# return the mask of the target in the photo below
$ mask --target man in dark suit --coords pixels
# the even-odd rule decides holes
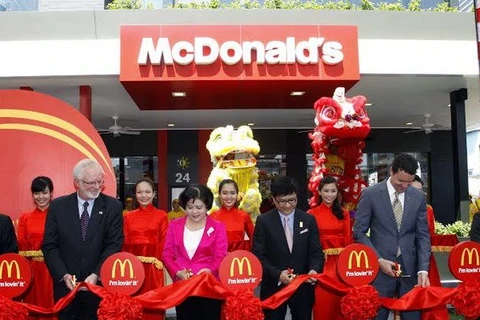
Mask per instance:
[[[480,243],[480,213],[476,213],[473,218],[470,233],[470,240],[473,241]]]
[[[354,229],[354,237],[355,241],[369,246],[374,249],[378,257],[381,271],[372,284],[382,297],[391,297],[402,296],[416,285],[425,287],[430,285],[428,275],[430,252],[430,239],[426,215],[426,200],[424,194],[418,190],[410,186],[414,179],[418,166],[416,159],[408,154],[399,154],[393,161],[390,170],[390,176],[387,180],[367,188],[363,191],[357,207]],[[420,319],[420,312],[405,312],[400,315],[403,320],[413,320]],[[382,307],[378,313],[376,319],[381,320],[387,320],[389,311]],[[394,273],[399,265],[402,271],[402,276],[398,276]],[[370,228],[370,236],[365,235]]]
[[[123,229],[122,204],[117,200],[101,193],[104,182],[104,170],[95,160],[83,159],[73,168],[73,179],[78,192],[55,199],[51,203],[47,217],[43,244],[42,249],[46,263],[54,282],[54,297],[56,302],[74,288],[75,280],[79,282],[83,281],[93,284],[98,283],[101,265],[108,256],[121,250],[124,238]],[[97,319],[96,313],[99,305],[99,298],[87,291],[81,291],[67,308],[59,315],[59,319]]]
[[[271,192],[275,208],[259,216],[256,222],[253,238],[252,252],[258,257],[262,264],[263,270],[263,276],[260,289],[260,296],[262,300],[274,294],[293,280],[289,275],[289,268],[296,274],[316,274],[322,271],[324,262],[324,255],[319,240],[319,231],[314,217],[296,208],[298,187],[293,179],[288,177],[279,177],[271,183]],[[286,303],[274,310],[264,310],[265,320],[284,320],[288,304],[290,308],[293,320],[310,320],[314,298],[313,284],[317,281],[313,278],[309,278]]]
[[[9,253],[18,253],[18,247],[15,232],[12,221],[10,217],[6,215],[0,214],[0,254]]]

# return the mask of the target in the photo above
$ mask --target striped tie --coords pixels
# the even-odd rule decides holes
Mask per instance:
[[[283,218],[284,222],[284,230],[288,246],[290,252],[292,252],[293,244],[293,237],[292,232],[288,223],[289,222],[289,218],[285,217]]]
[[[403,208],[401,203],[398,197],[399,193],[395,192],[395,198],[392,204],[393,210],[398,231],[400,230],[403,214]],[[398,247],[397,250],[397,257],[400,256],[401,252],[400,247]]]

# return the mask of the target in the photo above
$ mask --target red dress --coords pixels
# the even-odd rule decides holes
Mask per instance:
[[[252,241],[254,226],[249,214],[234,207],[228,209],[223,206],[218,210],[209,214],[212,218],[225,224],[227,233],[228,243],[228,252],[231,252],[235,250],[245,250],[250,251]],[[248,240],[244,239],[246,234],[248,236]]]
[[[29,289],[23,298],[23,301],[41,307],[50,308],[54,306],[53,285],[53,281],[47,268],[43,260],[43,255],[41,251],[41,246],[43,241],[45,222],[48,210],[42,211],[37,208],[33,211],[24,213],[20,216],[18,226],[18,245],[20,253],[27,257],[32,267],[33,275],[33,280]],[[56,317],[34,316],[29,316],[29,319],[53,319]]]
[[[125,251],[141,257],[145,270],[145,281],[142,287],[136,295],[164,286],[164,275],[163,266],[160,270],[153,262],[156,259],[160,261],[164,247],[168,225],[168,217],[167,213],[154,207],[151,203],[145,208],[141,207],[128,213],[124,218],[124,229],[125,239],[123,249]],[[163,319],[165,313],[151,310],[144,310],[143,315],[145,319]]]
[[[446,320],[450,319],[448,311],[446,306],[442,306],[422,312],[422,320]],[[430,286],[442,286],[438,269],[435,258],[433,253],[431,253],[430,260],[429,274]],[[431,244],[432,247],[438,245],[434,243],[437,237],[435,234],[435,221],[434,212],[432,206],[427,205],[427,220],[432,243]]]
[[[333,213],[330,207],[323,203],[319,204],[321,205],[307,211],[315,217],[320,235],[320,241],[326,257],[323,273],[339,280],[337,274],[337,264],[338,253],[345,247],[353,242],[350,218],[348,211],[343,210],[344,216],[344,220],[339,220]],[[315,288],[315,302],[313,310],[313,319],[317,320],[334,319],[345,319],[341,316],[340,305],[341,297],[333,294],[323,289],[318,284]]]

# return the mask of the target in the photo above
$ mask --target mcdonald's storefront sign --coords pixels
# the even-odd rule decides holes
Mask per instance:
[[[20,296],[28,289],[32,279],[32,271],[29,263],[27,259],[17,254],[9,253],[0,256],[0,295],[12,298]]]
[[[374,251],[367,246],[360,244],[353,244],[346,247],[339,255],[337,262],[337,273],[342,280],[348,284],[355,286],[359,286],[367,284],[374,280],[378,273],[378,260]]]
[[[458,279],[464,281],[472,280],[480,278],[480,244],[470,241],[466,241],[458,244],[454,247],[450,253],[449,260],[449,267],[452,274]]]
[[[141,288],[145,278],[145,272],[141,261],[135,256],[129,253],[121,252],[113,255],[106,259],[102,266],[100,273],[103,285],[110,291],[121,293],[128,295],[134,294],[136,292]]]
[[[253,289],[259,285],[262,277],[262,269],[261,264],[257,257],[248,251],[238,250],[230,253],[225,257],[220,266],[219,272],[220,280],[226,285],[234,289],[247,288],[251,288]]]

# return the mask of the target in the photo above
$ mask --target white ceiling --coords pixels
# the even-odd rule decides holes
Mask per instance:
[[[0,89],[17,88],[22,85],[31,86],[34,90],[48,94],[63,100],[77,108],[79,103],[79,85],[91,85],[93,95],[93,123],[98,128],[108,128],[113,122],[110,116],[119,115],[119,125],[145,130],[167,129],[167,123],[175,123],[174,129],[207,129],[230,124],[236,126],[253,122],[256,128],[313,128],[314,109],[308,109],[276,109],[242,110],[240,105],[236,110],[192,110],[140,111],[118,80],[118,76],[103,76],[103,77],[73,78],[56,78],[0,79]],[[413,128],[420,126],[424,120],[423,114],[431,113],[431,122],[441,125],[443,129],[450,129],[449,93],[453,90],[468,87],[467,116],[467,125],[469,129],[480,127],[479,82],[478,77],[446,76],[381,75],[363,75],[360,81],[347,93],[347,97],[363,94],[373,105],[367,108],[372,128],[406,128],[405,122],[414,122]]]

